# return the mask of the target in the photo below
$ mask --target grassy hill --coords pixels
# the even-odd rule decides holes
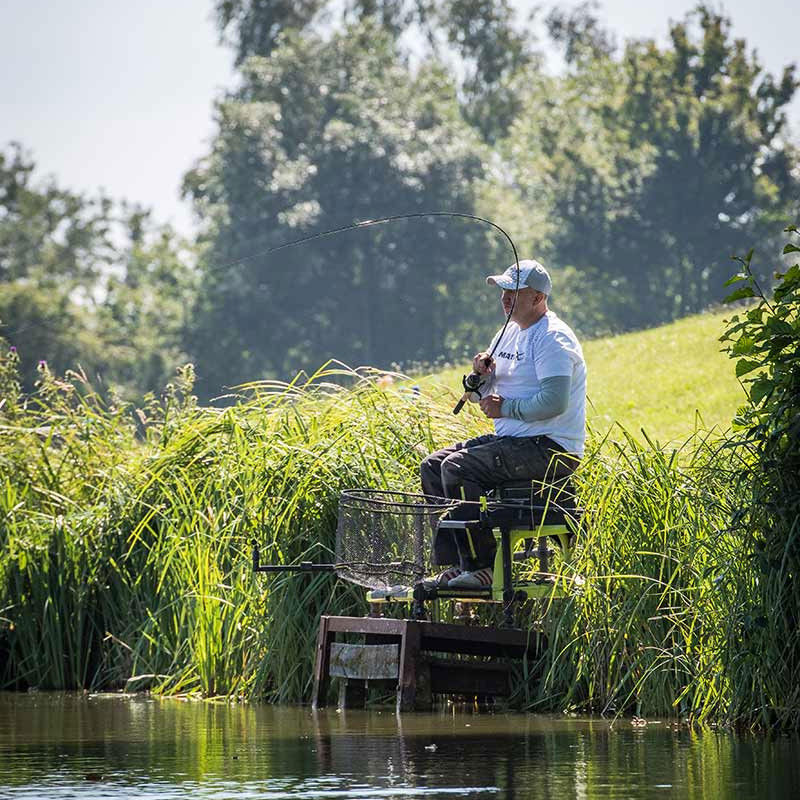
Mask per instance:
[[[724,330],[724,322],[733,312],[726,310],[688,317],[658,328],[583,342],[588,369],[589,423],[597,434],[602,435],[617,422],[637,436],[643,429],[649,437],[662,443],[684,440],[696,430],[727,430],[737,407],[744,401],[744,394],[734,374],[733,363],[720,349],[719,338]],[[461,370],[449,369],[436,376],[445,384],[456,387],[460,381]]]

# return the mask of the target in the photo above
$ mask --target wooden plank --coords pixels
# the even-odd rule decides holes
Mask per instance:
[[[411,711],[417,710],[417,673],[420,662],[420,646],[421,638],[420,627],[422,623],[411,621],[404,621],[404,634],[402,638],[399,665],[399,676],[397,692],[397,702],[396,707],[398,712]]]
[[[432,623],[423,629],[421,648],[426,651],[520,658],[538,653],[544,643],[541,635],[534,631],[485,627]]]
[[[525,630],[490,627],[486,626],[466,626],[455,624],[426,622],[422,634],[424,639],[445,639],[481,641],[513,646],[526,646],[531,632]]]
[[[336,632],[344,632],[369,634],[373,633],[384,636],[402,636],[407,621],[384,617],[355,617],[333,616],[329,618],[329,630]]]
[[[315,660],[313,683],[312,704],[313,709],[321,708],[326,705],[329,680],[329,668],[330,646],[334,638],[334,633],[330,631],[329,624],[331,617],[323,615],[320,619]]]
[[[438,623],[421,621],[414,623],[422,626],[421,631],[423,638],[450,639],[459,640],[467,637],[475,641],[484,641],[515,646],[527,646],[529,636],[535,636],[535,632],[525,630],[478,626],[466,628],[462,625],[446,623]],[[371,633],[382,635],[402,636],[408,621],[394,618],[352,617],[337,616],[329,618],[329,629],[336,632]]]
[[[421,650],[477,655],[502,656],[518,658],[540,652],[544,645],[544,639],[538,632],[525,630],[414,621],[414,625],[419,626]],[[389,618],[353,617],[328,617],[328,623],[330,632],[367,634],[392,642],[399,642],[410,621]]]
[[[541,633],[534,631],[385,618],[323,616],[320,621],[314,677],[313,704],[315,708],[325,705],[331,676],[344,678],[340,699],[344,706],[362,705],[366,681],[383,681],[397,687],[397,711],[419,710],[431,707],[433,694],[451,693],[484,697],[507,694],[509,690],[509,666],[503,663],[436,657],[433,653],[536,658],[546,646],[546,639]],[[337,634],[341,637],[347,634],[363,637],[364,644],[352,644],[334,641]]]
[[[397,678],[400,647],[398,644],[350,644],[333,642],[330,647],[329,676],[355,679],[384,679]]]
[[[526,645],[511,645],[502,643],[468,640],[460,642],[449,640],[430,640],[425,642],[425,649],[432,652],[511,658],[518,659],[529,658],[537,658],[544,649],[545,641],[543,637],[533,633],[530,642]]]

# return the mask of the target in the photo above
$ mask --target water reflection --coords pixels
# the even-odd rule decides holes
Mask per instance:
[[[726,733],[687,731],[662,723],[640,728],[598,720],[445,711],[396,717],[392,712],[311,712],[306,709],[227,705],[133,697],[32,694],[0,696],[0,796],[18,798],[48,797],[269,798],[485,797],[502,798],[646,798],[655,797],[717,798],[792,798],[800,784],[800,743],[792,738],[735,737]]]

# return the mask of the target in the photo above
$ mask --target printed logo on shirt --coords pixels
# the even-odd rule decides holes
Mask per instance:
[[[520,361],[524,359],[524,353],[520,352],[516,353],[501,351],[497,353],[497,357],[512,360]]]

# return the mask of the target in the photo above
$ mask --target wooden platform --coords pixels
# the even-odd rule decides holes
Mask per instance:
[[[395,687],[398,711],[424,710],[431,707],[434,694],[452,694],[487,697],[507,695],[509,691],[509,664],[504,659],[537,658],[544,646],[543,637],[538,632],[514,629],[471,626],[379,617],[354,617],[322,616],[320,620],[314,671],[313,708],[326,705],[332,676],[341,679],[340,705],[363,704],[366,684],[376,682]],[[443,658],[441,654],[453,656],[484,656],[483,660],[457,658]],[[359,638],[359,642],[337,642],[337,638]]]

